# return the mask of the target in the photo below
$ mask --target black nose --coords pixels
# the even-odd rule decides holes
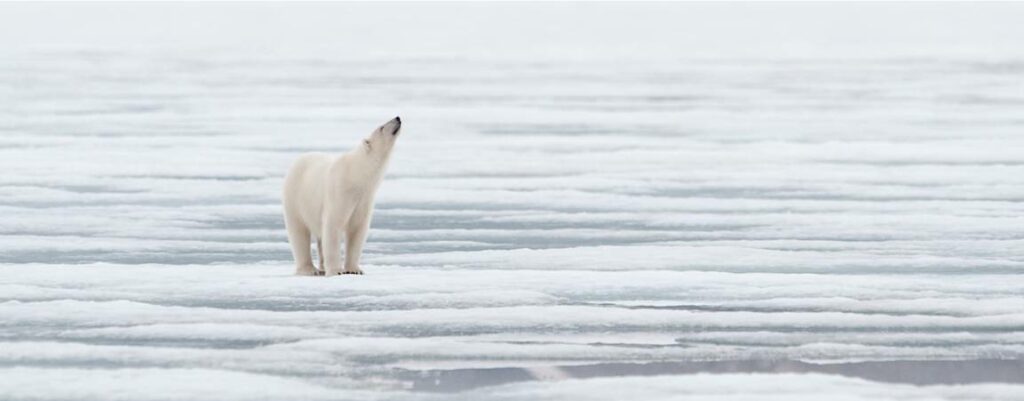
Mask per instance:
[[[401,120],[400,117],[396,116],[394,119],[394,120],[396,123],[401,124]]]

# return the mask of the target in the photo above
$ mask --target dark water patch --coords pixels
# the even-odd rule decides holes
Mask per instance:
[[[609,363],[588,365],[550,366],[542,369],[530,368],[498,368],[435,370],[396,370],[395,376],[401,380],[409,382],[413,391],[438,392],[457,392],[483,387],[520,382],[611,377],[716,374],[774,374],[813,373],[844,376],[878,382],[918,385],[950,385],[984,383],[1024,383],[1024,360],[980,359],[976,360],[939,360],[862,362],[818,364],[792,360],[746,360],[699,362]]]

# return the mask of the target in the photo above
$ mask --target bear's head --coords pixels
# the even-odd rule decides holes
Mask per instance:
[[[396,141],[401,129],[401,121],[400,117],[396,117],[374,130],[365,140],[363,146],[368,154],[384,159],[388,157]]]

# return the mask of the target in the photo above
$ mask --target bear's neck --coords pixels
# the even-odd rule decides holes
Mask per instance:
[[[367,178],[370,178],[371,183],[379,182],[383,176],[389,160],[390,152],[379,152],[368,151],[361,146],[359,149],[354,149],[350,154],[350,160],[356,164],[359,170],[365,172]]]

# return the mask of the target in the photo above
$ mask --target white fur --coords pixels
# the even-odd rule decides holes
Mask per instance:
[[[284,182],[283,197],[285,221],[298,275],[318,275],[311,258],[311,237],[317,238],[321,274],[331,275],[342,274],[362,274],[359,261],[372,216],[375,195],[382,178],[401,127],[401,120],[397,117],[375,130],[357,147],[337,157],[322,153],[312,153],[303,155],[293,164]],[[345,238],[345,258],[343,271],[341,263],[340,243]]]

